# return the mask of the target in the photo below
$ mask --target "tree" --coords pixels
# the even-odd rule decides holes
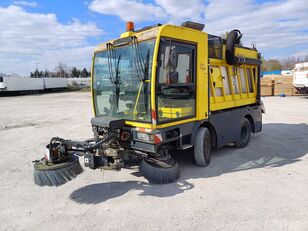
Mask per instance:
[[[44,75],[43,71],[39,71],[37,68],[34,72],[30,72],[30,77],[35,78],[40,78],[44,76]]]
[[[267,60],[263,60],[262,65],[261,67],[262,71],[266,71],[281,70],[281,65],[277,59],[268,59],[270,60],[265,61]]]
[[[56,68],[55,70],[58,76],[58,77],[62,77],[63,78],[68,77],[68,69],[67,65],[61,62],[60,62]]]
[[[75,78],[80,76],[81,72],[80,70],[75,67],[73,67],[71,71],[71,76]]]
[[[90,75],[89,74],[86,68],[83,68],[82,72],[81,73],[81,77],[86,78]]]
[[[49,77],[49,73],[47,69],[45,69],[44,76],[45,77]]]

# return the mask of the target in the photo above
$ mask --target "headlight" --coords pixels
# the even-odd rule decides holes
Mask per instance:
[[[161,143],[162,141],[162,137],[161,133],[150,134],[148,133],[137,131],[136,134],[136,139],[141,141],[157,144],[157,143]]]
[[[148,141],[150,142],[154,141],[154,137],[153,135],[141,132],[137,132],[136,136],[138,140]]]

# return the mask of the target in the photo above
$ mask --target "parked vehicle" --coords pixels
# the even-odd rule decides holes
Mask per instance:
[[[0,86],[0,92],[36,92],[43,91],[44,89],[44,84],[42,79],[36,78],[13,77],[2,77],[0,80],[1,85]]]
[[[35,93],[47,91],[54,90],[66,89],[68,85],[67,79],[65,78],[40,78],[18,77],[6,77],[0,76],[0,93],[4,93],[2,94],[9,93],[20,94]]]
[[[251,134],[262,131],[262,102],[260,98],[260,74],[261,56],[255,47],[251,48],[243,47],[240,42],[242,35],[239,30],[232,30],[226,39],[203,32],[204,24],[186,22],[179,26],[160,24],[135,31],[133,23],[129,22],[125,33],[121,34],[120,38],[100,44],[95,50],[93,61],[92,78],[92,93],[94,117],[91,121],[94,138],[83,142],[68,140],[56,137],[52,139],[47,147],[47,154],[43,160],[35,162],[35,182],[39,185],[60,185],[81,172],[76,156],[84,156],[85,166],[94,169],[120,169],[134,158],[141,159],[140,172],[152,183],[167,183],[175,181],[179,176],[179,167],[170,150],[183,150],[192,148],[196,165],[206,167],[210,162],[212,150],[233,142],[236,148],[243,148],[248,145]],[[70,172],[69,177],[64,177],[63,172]],[[112,87],[102,87],[105,83]]]
[[[295,65],[293,77],[293,86],[298,90],[300,94],[308,93],[308,62],[302,62],[304,63],[299,63]]]
[[[68,82],[66,78],[43,78],[44,85],[44,89],[66,89],[68,85]]]

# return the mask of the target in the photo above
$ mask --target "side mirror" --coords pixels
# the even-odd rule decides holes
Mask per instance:
[[[175,69],[177,68],[178,60],[178,49],[174,46],[167,46],[165,50],[165,57],[164,64],[164,68],[171,68]]]

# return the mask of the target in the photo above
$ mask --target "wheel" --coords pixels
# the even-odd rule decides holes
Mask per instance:
[[[251,125],[248,119],[247,118],[243,118],[243,120],[241,122],[241,127],[240,136],[239,140],[238,140],[234,143],[235,147],[239,148],[243,148],[247,146],[250,140],[251,129]]]
[[[203,167],[205,167],[210,163],[211,153],[211,138],[210,131],[205,127],[201,127],[198,131],[195,139],[194,148],[194,156],[196,165]]]
[[[142,160],[141,164],[140,165],[140,171],[145,178],[151,183],[156,184],[160,184],[171,183],[175,181],[179,178],[179,167],[177,162],[171,156],[167,158],[169,159],[162,159],[164,160],[158,159],[150,158],[147,160]]]
[[[124,164],[124,168],[128,168],[128,169],[134,166],[138,166],[140,165],[141,159],[138,158],[133,156],[127,155],[128,156],[122,157]]]

